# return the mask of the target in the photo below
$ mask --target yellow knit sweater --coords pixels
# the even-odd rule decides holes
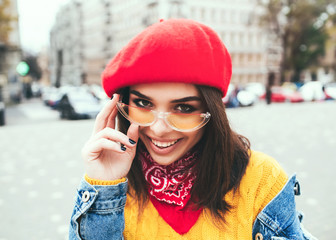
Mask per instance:
[[[138,204],[128,195],[125,210],[125,228],[124,235],[125,239],[147,240],[150,239],[170,240],[175,239],[207,239],[211,240],[220,239],[233,240],[248,239],[252,239],[252,227],[257,215],[280,191],[287,181],[287,175],[277,162],[272,158],[262,153],[252,151],[250,162],[242,179],[239,189],[234,195],[231,191],[224,197],[233,208],[225,215],[226,223],[223,227],[216,227],[208,210],[203,210],[195,225],[185,235],[180,235],[173,230],[159,215],[157,211],[150,201],[145,208],[143,213],[138,220]]]

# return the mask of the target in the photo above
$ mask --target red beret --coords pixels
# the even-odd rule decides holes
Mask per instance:
[[[167,82],[175,82],[188,83],[211,86],[220,89],[225,96],[231,77],[232,71],[231,58],[226,48],[214,30],[204,25],[193,20],[183,19],[171,19],[156,23],[147,28],[135,37],[120,51],[116,55],[108,64],[102,74],[102,85],[109,98],[119,89],[124,87],[142,83]]]

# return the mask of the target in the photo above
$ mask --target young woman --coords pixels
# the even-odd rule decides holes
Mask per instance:
[[[79,187],[70,227],[70,239],[288,239],[314,239],[311,235],[303,230],[295,208],[294,187],[298,188],[295,177],[289,178],[276,161],[263,153],[252,151],[248,140],[231,130],[221,98],[226,94],[231,76],[231,60],[228,52],[216,33],[207,26],[191,20],[180,19],[163,21],[151,26],[138,35],[115,56],[107,66],[102,75],[102,82],[107,95],[113,97],[97,117],[92,136],[84,147],[82,153],[86,167],[86,173]]]

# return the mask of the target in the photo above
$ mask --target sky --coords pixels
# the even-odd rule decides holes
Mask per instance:
[[[44,47],[49,46],[49,34],[50,30],[54,23],[56,14],[60,7],[64,4],[70,0],[17,0],[19,16],[19,23],[21,43],[23,49],[30,52],[36,54]]]

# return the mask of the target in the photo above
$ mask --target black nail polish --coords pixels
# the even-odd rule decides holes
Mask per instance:
[[[129,138],[129,142],[134,145],[135,144],[137,143],[133,140],[131,138],[130,140]]]
[[[121,149],[122,151],[126,151],[126,147],[123,145],[121,145]]]
[[[114,96],[113,94],[110,99],[112,100]]]

